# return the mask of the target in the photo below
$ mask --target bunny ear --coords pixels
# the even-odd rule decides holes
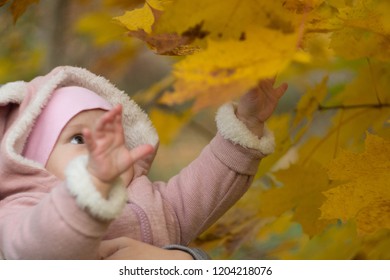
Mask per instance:
[[[8,83],[0,87],[0,106],[6,105],[10,103],[13,103],[20,104],[24,98],[28,91],[28,87],[26,82],[22,81],[16,81],[18,82],[14,82]]]

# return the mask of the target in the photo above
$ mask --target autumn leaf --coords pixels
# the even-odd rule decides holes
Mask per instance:
[[[129,30],[133,32],[137,32],[137,31],[141,30],[148,34],[152,32],[152,26],[155,22],[155,18],[160,11],[156,9],[150,4],[150,1],[146,1],[143,6],[143,7],[129,11],[127,11],[124,15],[113,18],[125,26]]]
[[[176,114],[159,109],[152,109],[149,114],[152,122],[158,133],[160,142],[163,144],[169,144],[178,134],[183,127],[189,120],[192,116],[191,112],[187,112],[181,115]]]
[[[297,109],[296,116],[293,123],[295,126],[300,123],[304,119],[310,120],[313,118],[314,112],[318,111],[320,105],[327,95],[327,86],[328,78],[326,75],[319,84],[314,87],[309,89],[302,97],[297,105]]]
[[[246,243],[240,251],[245,251],[250,253],[258,259],[282,259],[287,252],[292,252],[297,250],[297,248],[301,248],[307,241],[308,237],[302,232],[302,228],[299,224],[292,221],[293,214],[292,211],[288,211],[272,221],[267,223],[258,230],[254,240],[250,243]],[[235,254],[238,258],[241,255]]]
[[[198,48],[194,46],[190,46],[190,43],[195,39],[188,36],[181,36],[173,32],[162,34],[155,33],[153,32],[155,24],[162,14],[164,9],[170,5],[170,1],[156,0],[149,0],[144,3],[143,7],[126,12],[124,15],[113,18],[118,22],[124,26],[128,30],[130,35],[146,42],[150,48],[154,50],[157,54],[164,55],[182,55],[191,54],[198,50]]]
[[[281,258],[291,260],[291,259],[302,260],[338,260],[353,259],[359,250],[361,242],[357,235],[356,226],[352,221],[345,224],[336,224],[331,226],[318,235],[309,240],[293,253],[289,252],[280,255]]]
[[[188,55],[184,59],[175,64],[173,73],[177,80],[173,92],[168,92],[160,101],[165,104],[172,105],[196,99],[194,107],[195,111],[208,106],[220,104],[243,94],[258,82],[261,78],[269,77],[283,70],[293,61],[308,61],[308,56],[297,49],[302,36],[302,17],[283,7],[283,1],[266,1],[252,0],[244,2],[233,0],[224,1],[224,4],[202,0],[198,1],[178,0],[165,6],[163,11],[156,13],[147,3],[140,9],[126,13],[120,20],[132,34],[146,42],[159,54]],[[144,20],[136,20],[141,16]]]
[[[274,132],[275,142],[275,152],[262,159],[262,160],[255,178],[258,178],[264,176],[269,172],[274,169],[287,168],[289,164],[295,163],[296,159],[294,153],[295,149],[290,149],[292,148],[291,133],[290,129],[291,125],[291,114],[282,114],[280,115],[274,115],[267,121],[267,125],[270,130]]]
[[[300,225],[291,221],[292,217],[291,213],[287,212],[271,221],[262,219],[258,219],[256,224],[249,229],[247,229],[246,235],[234,252],[228,257],[232,259],[254,259],[258,260],[263,259],[279,259],[283,253],[293,251],[302,246],[307,241],[307,237],[302,232]]]
[[[390,73],[390,66],[387,62],[386,64],[368,60],[356,72],[356,76],[353,80],[346,84],[343,90],[326,103],[329,105],[344,105],[348,106],[365,105],[381,105],[381,103],[386,104],[390,103],[390,95],[387,89],[390,85],[390,81],[389,77]]]
[[[329,165],[329,173],[330,179],[339,181],[340,185],[324,192],[326,199],[321,207],[321,219],[340,219],[344,221],[352,219],[356,220],[358,231],[363,234],[373,232],[383,228],[390,229],[390,159],[390,141],[386,140],[374,135],[368,134],[365,141],[366,147],[364,152],[359,154],[345,151]]]
[[[160,102],[170,105],[188,101],[196,97],[196,101],[194,107],[195,111],[210,105],[218,105],[242,95],[251,88],[257,84],[260,79],[268,77],[286,68],[291,61],[305,59],[306,57],[296,50],[297,34],[284,34],[280,32],[265,28],[259,28],[248,29],[245,40],[213,41],[208,41],[207,49],[199,52],[187,57],[174,65],[174,74],[178,81],[174,85],[174,93],[168,92]]]
[[[390,230],[384,229],[371,234],[367,234],[362,240],[363,242],[357,257],[362,259],[381,260],[390,260]]]
[[[388,1],[368,0],[360,0],[355,2],[353,6],[344,7],[339,9],[341,19],[343,28],[333,33],[332,38],[331,47],[340,55],[349,59],[355,59],[365,57],[378,58],[376,59],[387,60],[390,58],[390,49],[387,47],[389,43],[390,27],[385,23],[388,16],[385,11],[389,11],[390,5]]]
[[[283,7],[284,1],[279,0],[275,1],[247,0],[248,1],[225,0],[223,3],[216,1],[211,2],[207,0],[192,1],[190,0],[176,0],[163,13],[157,23],[155,29],[156,33],[162,34],[167,33],[175,33],[180,35],[184,35],[198,25],[205,36],[198,39],[227,40],[225,39],[241,40],[245,39],[247,28],[251,26],[261,26],[280,31],[286,34],[293,33],[297,27],[301,22],[301,17]]]
[[[75,26],[75,30],[80,33],[88,35],[93,38],[95,44],[100,47],[106,45],[111,44],[113,41],[121,39],[123,33],[123,29],[119,26],[117,24],[113,24],[111,16],[106,13],[102,11],[91,13],[81,18],[76,22]]]
[[[335,51],[336,55],[349,59],[356,59],[368,57],[374,58],[386,61],[390,58],[390,51],[388,47],[389,42],[390,26],[387,12],[390,8],[389,2],[385,0],[355,0],[352,5],[344,1],[327,1],[322,5],[316,7],[316,9],[309,14],[307,30],[321,33],[328,32],[331,38],[330,47]]]
[[[312,162],[304,166],[295,164],[286,169],[274,172],[275,179],[283,185],[279,187],[274,187],[261,194],[259,204],[260,205],[259,216],[266,217],[278,216],[287,211],[294,210],[293,221],[301,224],[305,232],[311,235],[316,234],[324,228],[328,222],[319,220],[321,213],[319,209],[325,199],[323,192],[329,188],[329,181],[325,169],[321,167],[318,163]]]

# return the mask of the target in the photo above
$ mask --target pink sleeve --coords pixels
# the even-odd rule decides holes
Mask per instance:
[[[219,133],[208,146],[206,146],[198,158],[185,168],[177,175],[169,180],[167,184],[158,181],[155,185],[161,193],[163,197],[170,205],[173,209],[178,220],[181,234],[181,244],[187,244],[212,224],[228,210],[247,190],[250,185],[257,170],[260,160],[264,155],[260,152],[256,150],[248,149],[224,139]]]
[[[75,200],[69,193],[64,184],[54,188],[50,193],[27,193],[14,195],[14,199],[8,198],[1,202],[0,231],[0,246],[4,259],[96,259],[98,255],[98,248],[102,236],[106,231],[108,224],[93,218],[87,212],[80,209]]]

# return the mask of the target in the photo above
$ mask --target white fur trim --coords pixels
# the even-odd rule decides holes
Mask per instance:
[[[70,162],[65,172],[66,176],[67,186],[71,194],[76,197],[76,201],[80,207],[88,209],[91,214],[99,218],[106,220],[110,220],[116,218],[121,212],[127,200],[127,194],[126,190],[119,179],[115,182],[114,186],[109,194],[109,198],[105,199],[95,187],[86,168],[88,157],[86,156],[80,156]]]
[[[235,144],[238,144],[246,148],[255,149],[261,152],[265,155],[273,153],[275,146],[275,142],[273,134],[265,125],[264,128],[264,134],[260,139],[248,129],[244,123],[243,123],[236,117],[234,105],[231,103],[227,103],[219,108],[216,117],[216,122],[218,130],[225,139],[229,140]]]
[[[16,81],[18,82],[14,82],[8,83],[2,86],[0,86],[0,104],[4,104],[15,103],[20,104],[23,99],[27,91],[27,83],[23,81]]]

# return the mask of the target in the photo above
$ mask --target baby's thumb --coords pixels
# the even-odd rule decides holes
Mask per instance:
[[[130,151],[131,159],[131,164],[133,164],[139,160],[144,158],[150,155],[154,152],[154,148],[152,145],[148,144],[144,144],[134,148]]]

